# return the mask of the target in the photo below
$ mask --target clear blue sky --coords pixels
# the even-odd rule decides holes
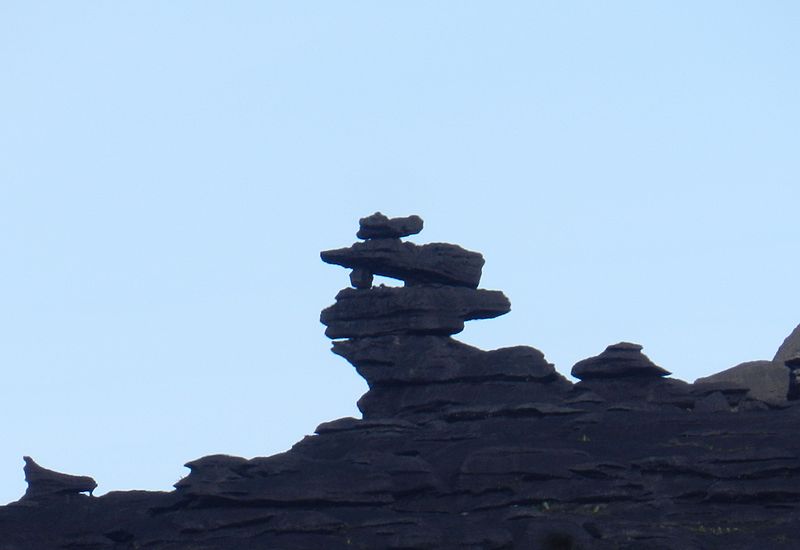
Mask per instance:
[[[506,291],[514,311],[499,320],[473,322],[459,338],[485,348],[522,344],[537,346],[560,371],[620,340],[640,342],[654,361],[687,381],[752,359],[769,358],[800,319],[798,236],[800,195],[800,4],[793,1],[464,2],[64,1],[0,1],[0,417],[0,502],[14,500],[24,492],[21,456],[28,453],[46,467],[96,477],[100,491],[137,488],[166,490],[186,472],[181,464],[212,452],[259,457],[286,449],[325,420],[358,414],[354,403],[367,387],[345,361],[331,354],[317,315],[348,282],[347,271],[320,262],[319,250],[352,244],[359,217],[380,210],[389,215],[420,214],[427,226],[416,242],[450,241],[485,254],[484,287]]]

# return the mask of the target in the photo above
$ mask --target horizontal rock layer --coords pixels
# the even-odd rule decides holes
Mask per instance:
[[[333,352],[347,359],[367,381],[370,386],[416,384],[444,382],[506,380],[532,380],[545,381],[554,379],[558,376],[552,364],[548,363],[540,351],[528,346],[519,346],[489,351],[484,351],[447,337],[402,335],[360,338],[333,342]]]
[[[330,338],[358,338],[396,334],[425,334],[448,335],[463,331],[465,321],[497,317],[510,311],[510,303],[502,292],[458,287],[420,286],[399,288],[391,287],[378,287],[370,289],[344,289],[337,294],[335,304],[322,312],[320,319],[327,327],[325,334]]]
[[[481,254],[465,250],[457,245],[438,243],[419,245],[394,239],[376,239],[354,244],[350,247],[321,252],[322,261],[352,269],[361,269],[371,273],[401,280],[407,285],[438,284],[476,288],[480,281],[484,260]]]

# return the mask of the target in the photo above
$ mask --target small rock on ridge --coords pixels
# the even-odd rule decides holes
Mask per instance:
[[[357,237],[364,240],[368,239],[399,238],[420,233],[423,228],[423,221],[418,215],[413,215],[406,217],[389,218],[381,213],[377,212],[370,216],[360,219],[359,222],[360,229],[357,233]]]
[[[324,251],[320,255],[323,262],[357,270],[362,270],[366,273],[384,276],[404,281],[409,286],[423,284],[438,284],[476,288],[480,281],[484,259],[480,253],[469,251],[456,245],[444,243],[432,243],[419,246],[415,244],[397,239],[379,239],[356,243],[349,247]],[[356,279],[363,279],[365,275],[358,275]],[[355,286],[358,281],[352,281]]]
[[[25,477],[28,487],[23,499],[33,499],[76,494],[87,492],[91,494],[98,484],[91,477],[66,474],[44,468],[36,463],[30,456],[24,456],[25,465],[24,469]]]
[[[571,372],[574,377],[583,380],[631,377],[658,378],[670,375],[670,372],[656,365],[645,355],[641,353],[642,345],[625,342],[608,346],[600,355],[580,361],[574,365]]]

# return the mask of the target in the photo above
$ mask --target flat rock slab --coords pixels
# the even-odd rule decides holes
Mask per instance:
[[[334,342],[333,352],[347,359],[367,381],[370,386],[385,385],[415,384],[443,382],[503,380],[550,380],[556,377],[555,367],[547,362],[541,351],[527,346],[518,346],[489,351],[484,351],[448,337],[403,335],[352,339]]]
[[[320,252],[323,262],[353,269],[359,269],[374,274],[402,280],[408,285],[431,284],[441,284],[477,288],[480,281],[484,259],[480,253],[469,251],[455,245],[444,243],[434,243],[419,245],[394,239],[376,239],[354,244],[350,247]]]
[[[330,338],[357,338],[397,334],[423,334],[446,335],[462,332],[466,320],[494,318],[510,311],[510,302],[502,292],[461,287],[420,286],[403,288],[381,287],[369,289],[344,289],[337,294],[336,303],[323,311],[319,320],[327,327],[325,334]]]

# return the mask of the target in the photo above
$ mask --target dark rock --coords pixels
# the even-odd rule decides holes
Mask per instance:
[[[729,408],[735,408],[740,406],[745,399],[749,391],[748,389],[733,383],[725,382],[697,382],[691,385],[691,392],[698,402],[703,400],[712,395],[719,394],[725,398]]]
[[[752,397],[759,372],[742,384],[724,379],[687,384],[652,363],[636,344],[619,343],[573,367],[581,382],[571,384],[534,348],[522,345],[486,352],[450,338],[469,319],[494,317],[510,309],[503,293],[475,289],[479,278],[453,266],[451,245],[408,250],[395,238],[414,229],[413,223],[372,216],[362,226],[368,245],[386,251],[388,270],[409,280],[404,288],[371,288],[374,258],[365,252],[350,281],[358,288],[345,290],[322,316],[334,338],[333,351],[348,360],[367,381],[370,389],[358,402],[364,418],[344,418],[321,424],[284,453],[250,459],[217,454],[189,462],[190,473],[171,492],[121,491],[93,498],[80,494],[96,487],[92,479],[50,472],[25,459],[29,488],[23,500],[0,508],[0,549],[68,549],[228,550],[352,550],[356,549],[511,550],[516,548],[613,550],[794,548],[800,538],[800,403],[784,398],[769,403]],[[791,354],[779,366],[785,382],[800,362]]]
[[[368,289],[372,287],[373,281],[373,274],[368,270],[361,268],[357,268],[352,271],[350,275],[351,286],[357,289]]]
[[[374,239],[399,238],[420,233],[423,228],[423,220],[418,216],[414,215],[406,217],[389,218],[379,212],[359,220],[360,228],[356,235],[360,239]]]
[[[22,500],[30,500],[80,494],[87,492],[91,494],[97,486],[95,480],[87,476],[79,476],[61,473],[41,467],[30,456],[24,456],[24,469],[25,477],[28,487]]]
[[[557,374],[552,364],[548,363],[540,351],[530,347],[522,346],[485,351],[469,346],[451,338],[427,335],[398,335],[373,337],[336,341],[333,345],[333,352],[347,359],[367,381],[370,386],[381,385],[416,384],[443,382],[505,380],[529,381],[533,380],[546,381],[555,379]]]
[[[353,244],[351,247],[325,251],[321,253],[322,260],[328,263],[354,269],[362,269],[375,275],[380,275],[401,280],[410,286],[424,284],[440,284],[476,288],[480,281],[484,260],[481,254],[469,251],[453,244],[437,243],[419,245],[394,239],[377,239]]]
[[[712,412],[727,412],[731,410],[731,407],[728,401],[721,392],[714,392],[704,397],[696,403],[694,409],[695,411]]]
[[[787,393],[787,400],[794,401],[800,399],[800,352],[785,360],[785,365],[790,371],[790,376],[789,387]]]
[[[658,378],[671,374],[670,372],[652,363],[648,357],[641,353],[642,345],[622,342],[607,347],[600,355],[580,361],[574,365],[571,372],[573,376],[582,380],[617,378],[629,377]]]
[[[800,325],[798,325],[785,339],[777,351],[772,361],[779,364],[783,364],[788,360],[797,355],[800,354]]]
[[[698,378],[694,383],[724,382],[736,384],[749,389],[749,397],[769,403],[780,403],[785,402],[789,387],[789,370],[784,366],[771,361],[752,361],[743,363],[729,369],[719,372],[707,377]]]
[[[366,290],[344,289],[336,295],[336,304],[322,311],[320,321],[328,327],[325,333],[329,338],[358,338],[396,334],[424,334],[447,335],[458,333],[464,329],[464,321],[497,317],[510,311],[510,303],[501,291],[480,290],[458,287],[421,286],[404,288],[378,287]]]

